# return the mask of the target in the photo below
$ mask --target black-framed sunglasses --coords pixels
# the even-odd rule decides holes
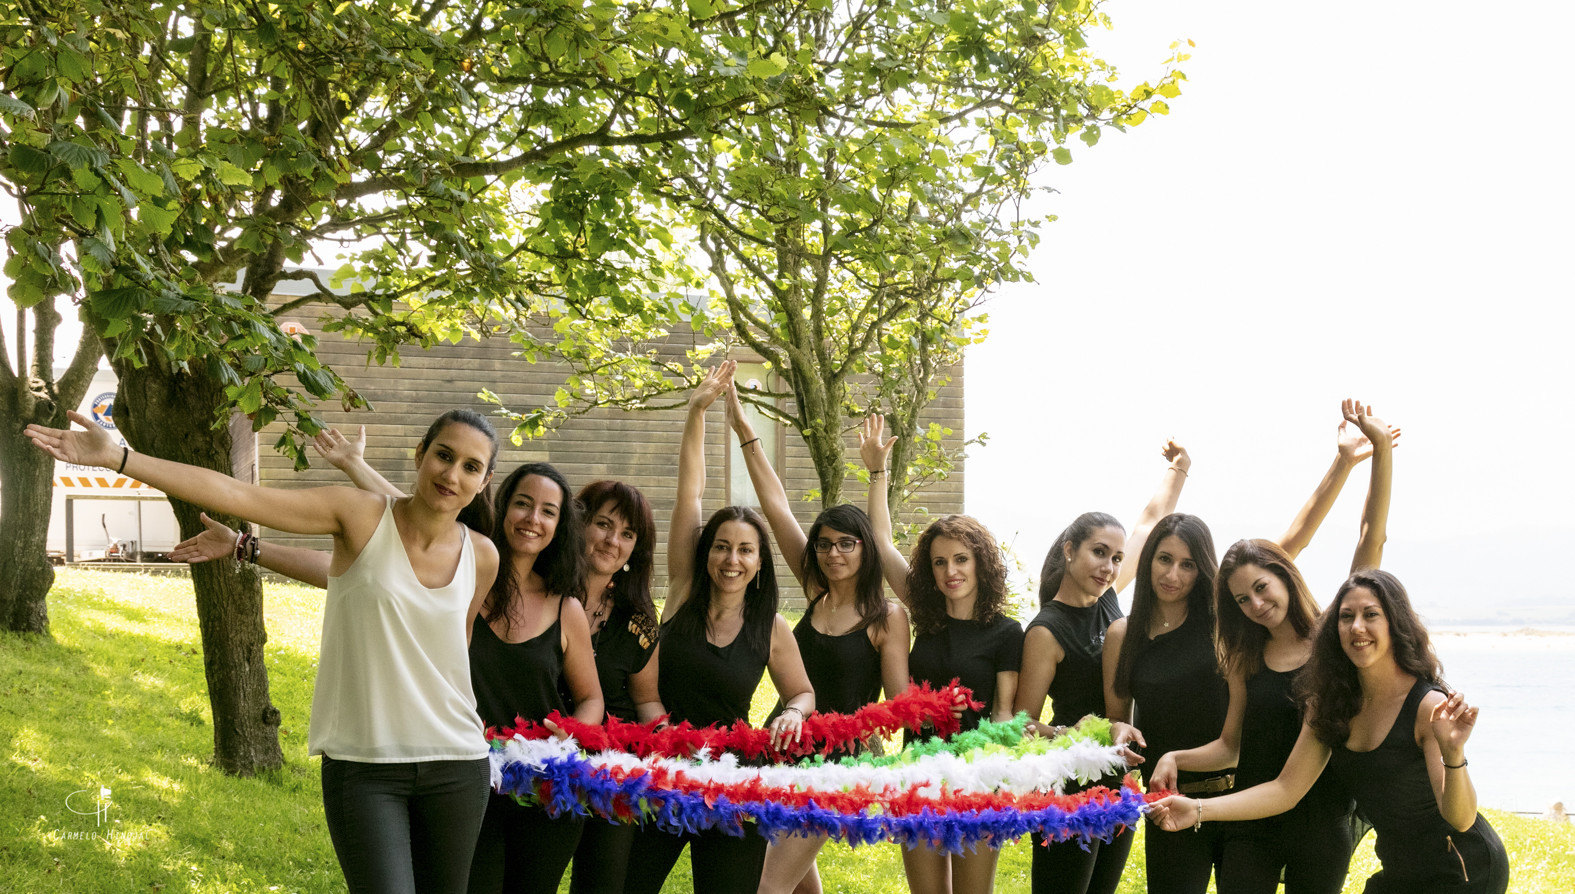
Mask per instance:
[[[813,544],[815,552],[819,554],[828,554],[835,548],[840,554],[850,554],[861,544],[862,540],[853,538],[846,538],[835,541],[820,539]]]

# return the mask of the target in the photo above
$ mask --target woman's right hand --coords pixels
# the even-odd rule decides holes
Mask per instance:
[[[126,454],[121,446],[115,444],[107,431],[80,413],[68,411],[68,419],[83,427],[83,430],[49,428],[35,424],[28,425],[23,433],[38,447],[59,461],[79,465],[112,469],[117,468]]]
[[[1147,786],[1149,791],[1175,791],[1178,773],[1173,753],[1167,752],[1158,759],[1154,768],[1148,775]]]
[[[1179,795],[1171,795],[1151,803],[1148,808],[1148,818],[1165,831],[1178,831],[1195,826],[1198,818],[1196,800]]]
[[[1342,421],[1337,430],[1337,449],[1340,457],[1348,465],[1353,466],[1371,457],[1373,450],[1373,443],[1360,425],[1351,425],[1355,420],[1353,411],[1362,406],[1351,398],[1342,402]],[[1403,432],[1400,427],[1387,427],[1391,445],[1396,447]]]
[[[689,409],[704,412],[720,396],[731,388],[737,365],[736,361],[726,360],[709,370],[701,382],[693,388],[689,402]]]
[[[1190,456],[1185,448],[1174,440],[1170,438],[1162,448],[1162,455],[1173,467],[1185,474],[1189,471],[1191,463]]]
[[[320,431],[313,439],[313,446],[317,453],[337,469],[344,471],[348,467],[364,460],[366,441],[365,425],[360,425],[356,439],[346,438],[337,428],[330,428]]]
[[[170,561],[194,564],[234,556],[239,532],[211,518],[204,512],[199,516],[206,528],[202,532],[177,544],[168,554]]]
[[[884,437],[885,418],[880,414],[873,412],[865,417],[860,432],[860,455],[866,470],[870,472],[886,472],[890,451],[898,438],[894,435],[888,439]]]
[[[1374,414],[1372,406],[1363,404],[1353,399],[1347,399],[1342,402],[1342,414],[1346,422],[1353,423],[1360,429],[1363,436],[1370,442],[1367,450],[1371,452],[1371,445],[1386,437],[1391,438],[1391,445],[1396,436],[1391,428]]]

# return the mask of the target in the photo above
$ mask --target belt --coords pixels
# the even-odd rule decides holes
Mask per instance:
[[[1192,795],[1199,794],[1212,794],[1226,791],[1232,788],[1234,783],[1234,774],[1226,774],[1177,785],[1177,791],[1182,794]]]

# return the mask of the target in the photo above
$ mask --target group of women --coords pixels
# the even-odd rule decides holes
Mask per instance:
[[[1376,828],[1382,869],[1367,891],[1505,891],[1508,865],[1492,829],[1478,815],[1463,750],[1477,712],[1444,685],[1426,634],[1397,579],[1380,570],[1394,436],[1365,406],[1346,402],[1336,461],[1284,537],[1236,542],[1217,564],[1208,527],[1175,509],[1191,460],[1171,442],[1162,483],[1130,534],[1109,514],[1080,515],[1051,546],[1040,581],[1041,609],[1026,630],[1008,614],[1005,562],[990,532],[969,516],[946,515],[927,526],[907,559],[893,545],[884,477],[891,444],[877,415],[864,422],[860,454],[871,480],[867,508],[833,506],[804,530],[740,406],[730,360],[710,371],[690,398],[666,550],[668,593],[659,621],[651,598],[656,530],[648,500],[629,484],[597,480],[576,493],[550,464],[529,462],[506,477],[490,505],[497,437],[483,416],[456,409],[434,421],[416,451],[416,485],[404,495],[364,462],[361,441],[324,433],[316,447],[358,487],[287,490],[247,486],[218,473],[129,453],[79,416],[85,432],[29,427],[28,436],[59,460],[119,469],[177,498],[286,532],[332,535],[332,554],[254,543],[214,520],[175,554],[188,562],[241,557],[329,590],[308,746],[322,761],[325,816],[351,892],[555,891],[572,861],[571,891],[657,893],[687,844],[697,892],[819,892],[815,860],[826,839],[687,834],[547,814],[490,792],[485,729],[564,712],[587,724],[616,719],[722,724],[748,719],[752,696],[767,671],[781,699],[767,724],[777,744],[797,739],[805,717],[816,710],[848,713],[919,683],[962,682],[984,708],[956,707],[964,729],[1027,711],[1034,735],[1050,735],[1090,714],[1106,717],[1151,791],[1177,792],[1155,803],[1145,841],[1149,891],[1205,892],[1212,872],[1221,892],[1273,892],[1283,875],[1288,893],[1340,891],[1360,822]],[[1292,561],[1323,521],[1352,467],[1371,455],[1372,478],[1351,577],[1322,612]],[[1131,845],[1132,830],[1092,845],[1034,840],[1034,892],[1114,892]],[[762,510],[729,506],[704,517],[706,414],[724,400]],[[991,891],[999,850],[983,846],[958,856],[919,846],[902,853],[910,889],[923,894]],[[793,627],[780,614],[772,541],[804,590],[808,609]],[[1117,593],[1133,583],[1131,616],[1123,618]]]

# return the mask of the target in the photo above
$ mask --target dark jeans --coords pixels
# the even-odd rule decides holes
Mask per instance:
[[[636,825],[624,823],[611,824],[599,817],[593,816],[584,823],[584,830],[574,856],[570,890],[571,894],[622,894],[632,845],[637,831]]]
[[[1338,894],[1343,888],[1351,855],[1356,843],[1350,824],[1345,817],[1316,817],[1295,809],[1288,813],[1262,820],[1225,824],[1221,863],[1217,879],[1219,894],[1274,894],[1278,889],[1283,871],[1286,894]]]
[[[351,894],[463,894],[490,786],[488,759],[402,763],[369,763],[335,760],[324,755],[321,770],[325,814],[334,848]]]
[[[1033,894],[1112,894],[1118,886],[1134,837],[1134,831],[1128,827],[1108,842],[1094,841],[1085,845],[1076,839],[1043,845],[1043,836],[1036,833],[1033,837],[1031,888]]]
[[[746,823],[744,837],[734,837],[714,829],[687,835],[670,834],[651,827],[638,830],[631,848],[625,890],[626,894],[658,894],[686,845],[690,845],[694,894],[746,894],[758,888],[768,843],[751,823]]]
[[[554,894],[581,838],[584,818],[575,815],[552,819],[542,806],[522,806],[509,796],[493,794],[489,799],[470,870],[469,894]]]

